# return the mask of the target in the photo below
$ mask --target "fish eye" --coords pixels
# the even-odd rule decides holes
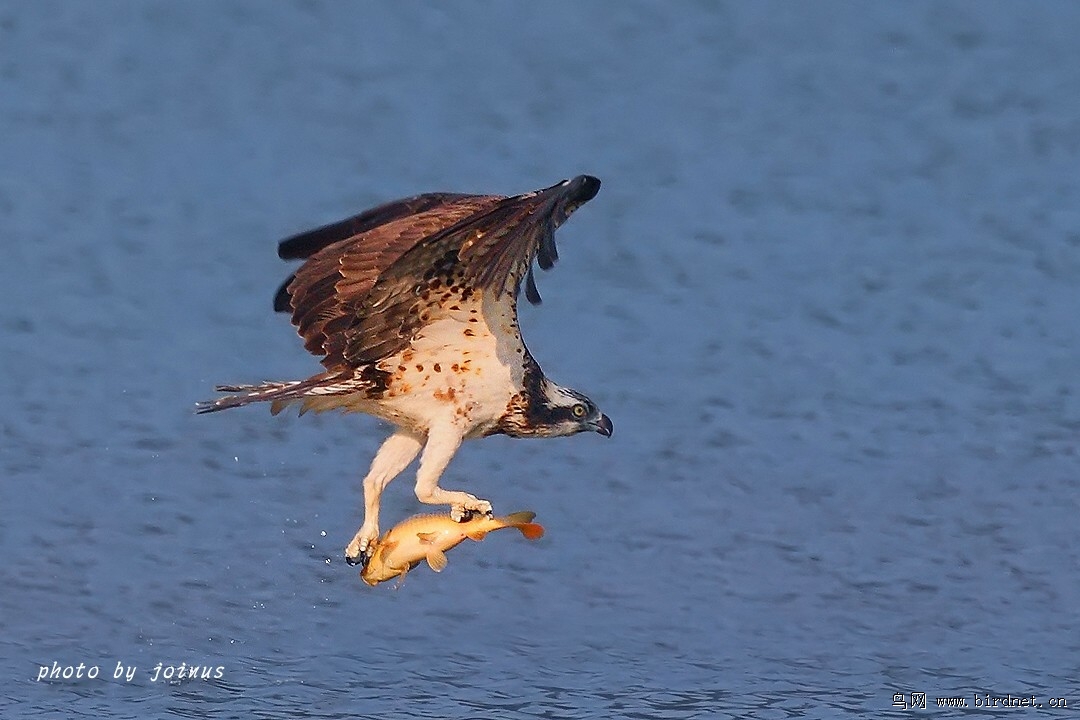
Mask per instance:
[[[572,415],[576,418],[583,418],[587,413],[587,408],[582,404],[578,403],[573,406],[571,410]]]

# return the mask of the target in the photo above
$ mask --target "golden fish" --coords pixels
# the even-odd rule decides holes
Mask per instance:
[[[408,572],[424,559],[435,572],[443,571],[447,563],[445,552],[463,542],[467,538],[480,542],[488,532],[508,527],[517,527],[526,538],[533,540],[544,536],[544,527],[532,522],[536,513],[522,510],[504,517],[475,516],[465,522],[455,522],[449,515],[423,514],[408,518],[392,528],[378,540],[370,559],[361,573],[362,580],[372,586],[395,577],[403,579]]]

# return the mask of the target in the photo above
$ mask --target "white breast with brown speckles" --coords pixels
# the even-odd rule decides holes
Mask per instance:
[[[524,348],[516,324],[512,305],[504,299],[500,302],[483,301],[481,293],[475,293],[469,302],[459,301],[444,307],[437,318],[422,329],[405,350],[379,363],[378,367],[391,375],[388,389],[373,407],[363,409],[397,425],[424,433],[436,422],[457,424],[465,437],[481,436],[491,429],[504,413],[511,398],[522,390]]]

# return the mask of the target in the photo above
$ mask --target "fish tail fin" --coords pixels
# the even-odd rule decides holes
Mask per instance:
[[[518,528],[526,539],[532,540],[536,540],[544,536],[545,531],[542,525],[535,523],[526,523],[518,526]]]
[[[518,528],[521,532],[523,536],[530,540],[535,540],[541,538],[545,532],[543,526],[537,523],[532,522],[536,515],[533,511],[521,511],[509,515],[500,519],[500,522],[506,526],[510,526]]]

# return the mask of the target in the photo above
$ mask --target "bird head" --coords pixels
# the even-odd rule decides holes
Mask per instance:
[[[613,426],[610,418],[601,412],[594,402],[580,392],[556,384],[545,378],[541,386],[540,397],[536,398],[528,411],[530,425],[538,431],[534,434],[547,437],[567,436],[587,431],[596,432],[607,437],[612,436]]]

